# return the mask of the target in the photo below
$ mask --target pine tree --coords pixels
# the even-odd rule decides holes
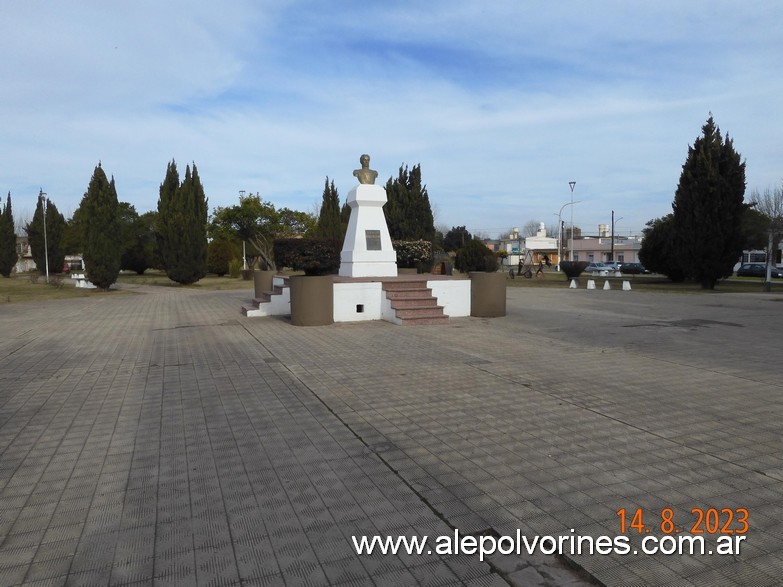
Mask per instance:
[[[207,202],[195,163],[191,174],[190,166],[187,166],[184,180],[179,185],[179,176],[176,168],[176,164],[173,160],[167,167],[166,177],[161,185],[158,206],[159,215],[157,233],[162,262],[169,278],[179,283],[187,285],[194,283],[206,275],[207,271]]]
[[[745,174],[745,164],[734,148],[732,140],[727,135],[725,142],[711,115],[702,129],[702,134],[689,149],[688,156],[684,164],[672,206],[675,237],[680,261],[686,275],[700,282],[704,289],[713,289],[718,279],[731,275],[734,265],[741,256],[743,245],[742,219],[744,210]]]
[[[9,191],[6,203],[0,215],[0,274],[4,277],[10,277],[12,271],[17,261],[16,239],[10,192]]]
[[[434,220],[427,192],[426,186],[421,184],[421,170],[420,165],[416,165],[409,171],[407,166],[400,167],[398,178],[394,179],[389,178],[386,185],[387,203],[384,207],[384,211],[392,240],[423,240],[432,241],[435,235]]]
[[[46,208],[45,219],[46,229],[44,233],[44,215],[43,204],[39,198],[32,220],[25,226],[31,253],[37,269],[41,274],[46,271],[48,251],[48,265],[50,273],[59,273],[63,270],[65,253],[62,244],[66,226],[65,219],[52,201],[46,198]]]
[[[90,281],[100,289],[107,290],[115,283],[120,271],[120,262],[124,243],[121,237],[121,228],[119,214],[119,204],[114,179],[108,180],[99,162],[92,176],[87,190],[80,206],[83,210],[84,223],[83,244],[83,254],[86,275]]]
[[[344,231],[341,221],[341,212],[339,202],[339,196],[334,184],[333,179],[330,185],[328,175],[325,182],[320,211],[316,231],[317,236],[341,241],[344,237]]]

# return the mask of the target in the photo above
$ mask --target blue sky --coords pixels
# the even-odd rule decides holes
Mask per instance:
[[[230,0],[226,2],[134,0],[130,2],[6,0],[0,4],[0,80],[0,193],[11,192],[16,217],[31,216],[41,187],[67,216],[77,208],[97,161],[115,178],[119,197],[141,212],[155,208],[167,162],[175,158],[180,168],[195,160],[212,207],[236,204],[239,190],[257,193],[274,204],[310,212],[318,210],[325,176],[334,180],[342,199],[355,183],[352,174],[362,153],[370,153],[381,184],[403,165],[421,164],[438,225],[462,225],[490,236],[533,220],[555,225],[558,209],[572,198],[568,182],[576,180],[574,223],[591,234],[615,212],[617,233],[638,232],[648,220],[668,213],[687,151],[710,113],[747,162],[748,192],[780,185],[783,180],[783,118],[778,107],[783,95],[783,3],[771,1],[523,1],[333,2]]]

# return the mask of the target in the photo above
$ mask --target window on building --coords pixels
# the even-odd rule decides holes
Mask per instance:
[[[624,260],[624,256],[623,254],[619,254],[618,257],[618,262],[622,263],[626,260]]]
[[[594,254],[590,253],[589,255],[588,253],[588,262],[594,262]]]

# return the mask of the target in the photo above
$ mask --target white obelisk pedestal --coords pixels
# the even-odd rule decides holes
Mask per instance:
[[[396,252],[393,248],[382,206],[387,202],[386,190],[380,186],[371,184],[360,184],[351,190],[346,198],[351,211],[348,227],[341,255],[340,276],[351,277],[380,277],[397,276]]]

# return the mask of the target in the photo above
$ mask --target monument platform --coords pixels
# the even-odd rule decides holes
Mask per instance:
[[[334,276],[334,322],[347,322],[383,320],[402,325],[446,323],[449,317],[464,317],[470,315],[470,280],[466,277],[449,276],[430,274],[354,277]],[[287,315],[291,312],[288,278],[278,274],[273,279],[274,290],[242,307],[242,313],[249,317]]]

